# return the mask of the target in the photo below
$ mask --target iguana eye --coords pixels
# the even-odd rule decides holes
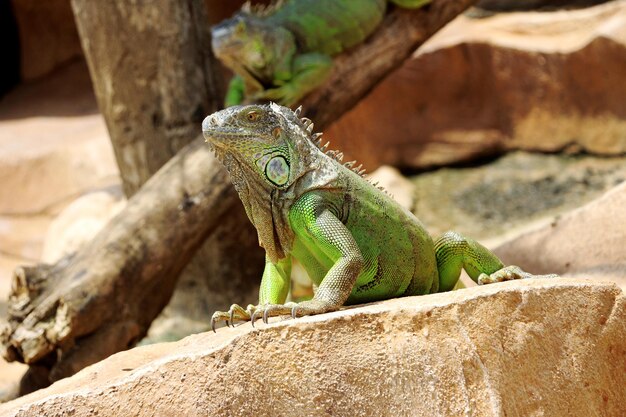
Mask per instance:
[[[286,160],[283,156],[277,156],[269,160],[269,161],[265,167],[265,174],[269,181],[278,186],[286,184],[288,180],[289,176],[289,171],[290,167]]]
[[[260,114],[256,111],[253,110],[253,111],[248,112],[246,115],[247,120],[253,122],[258,120],[260,116]]]
[[[244,21],[243,20],[239,20],[235,28],[235,32],[236,34],[241,35],[245,33],[246,29],[246,25]]]

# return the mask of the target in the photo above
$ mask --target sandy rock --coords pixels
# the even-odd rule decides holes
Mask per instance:
[[[118,171],[103,118],[99,113],[84,64],[77,63],[43,81],[24,86],[10,93],[0,103],[0,213],[4,215],[25,214],[55,213],[65,204],[83,193],[96,188],[119,183]]]
[[[614,155],[626,152],[626,83],[622,82],[626,69],[626,0],[619,0],[584,9],[552,12],[519,12],[478,19],[460,16],[431,39],[404,65],[389,77],[327,132],[333,146],[371,169],[382,164],[411,167],[437,166],[501,153],[509,149],[584,152],[605,155]]]
[[[42,215],[35,215],[31,216],[0,216],[0,256],[5,256],[9,258],[29,260],[31,262],[36,262],[40,257],[43,243],[42,239],[42,235],[49,226],[52,220],[50,216]]]
[[[8,363],[0,359],[0,403],[13,399],[19,396],[19,382],[29,367],[24,364],[16,362]]]
[[[85,195],[72,202],[58,215],[48,228],[41,258],[41,262],[53,263],[65,256],[77,251],[81,246],[91,240],[107,223],[113,217],[122,210],[126,201],[119,186],[109,191],[96,191]]]
[[[565,275],[595,277],[614,280],[619,283],[622,288],[626,288],[626,183],[617,186],[598,199],[580,208],[555,219],[552,224],[522,235],[498,247],[495,251],[505,263],[523,265],[533,273],[557,273]]]
[[[0,416],[79,415],[216,415],[329,415],[372,416],[424,415],[433,416],[468,415],[494,416],[503,415],[624,415],[626,391],[626,349],[623,342],[626,335],[626,298],[615,285],[576,280],[557,279],[512,282],[435,295],[391,300],[329,314],[251,328],[249,324],[188,337],[180,342],[139,347],[113,356],[43,390],[0,406]]]
[[[0,200],[0,313],[5,311],[11,273],[17,265],[35,263],[40,259],[46,231],[56,214],[67,204],[81,194],[96,189],[119,184],[117,169],[103,119],[99,114],[85,64],[76,63],[52,74],[47,79],[19,86],[0,101]]]
[[[0,317],[5,318],[12,271],[19,265],[33,264],[41,259],[46,231],[57,213],[66,205],[81,195],[97,189],[105,189],[119,184],[117,169],[104,122],[98,111],[85,63],[76,63],[56,72],[43,80],[19,86],[0,100]],[[21,364],[8,364],[0,358],[0,399],[10,396],[26,367]],[[39,5],[33,2],[29,7],[41,6],[38,13],[60,2],[55,1]],[[56,48],[49,37],[43,55]],[[55,13],[51,12],[48,17],[54,22]],[[80,224],[80,219],[72,219]],[[84,235],[85,230],[77,230]]]

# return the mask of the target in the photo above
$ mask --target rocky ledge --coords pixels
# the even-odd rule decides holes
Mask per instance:
[[[626,415],[626,297],[616,285],[572,279],[516,281],[428,296],[404,298],[347,309],[335,313],[268,324],[259,323],[254,330],[249,324],[188,337],[178,342],[144,346],[115,355],[49,387],[0,406],[0,416],[123,415],[147,416],[162,415],[421,415],[438,416],[461,415]]]

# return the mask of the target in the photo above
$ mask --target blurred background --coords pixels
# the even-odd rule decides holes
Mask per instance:
[[[607,227],[600,235],[622,228],[623,208],[615,200],[616,193],[626,194],[621,184],[626,174],[626,1],[483,0],[448,25],[413,54],[412,58],[375,88],[372,93],[325,132],[333,148],[343,150],[347,160],[358,159],[403,204],[411,209],[435,236],[451,228],[483,241],[507,261],[526,261],[531,272],[554,272],[587,276],[594,271],[626,287],[626,255],[602,258],[609,251],[595,245],[585,256],[598,258],[581,266],[561,252],[556,261],[533,264],[533,253],[563,215],[572,227],[559,233],[553,247],[567,247],[577,227]],[[0,42],[3,58],[0,68],[0,317],[5,317],[12,270],[19,265],[55,261],[79,248],[125,206],[125,196],[105,123],[99,111],[69,0],[13,0],[0,3]],[[172,302],[150,331],[149,340],[172,340],[205,328],[212,312],[226,307],[199,267],[186,273]],[[243,2],[207,0],[208,26],[230,16]],[[0,361],[0,391],[22,375],[25,365]],[[234,301],[244,304],[255,299],[255,288]],[[601,196],[612,189],[613,201]],[[602,222],[611,218],[618,223]]]

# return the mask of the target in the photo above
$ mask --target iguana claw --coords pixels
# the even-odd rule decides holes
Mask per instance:
[[[215,333],[215,326],[217,322],[224,321],[227,326],[234,326],[236,321],[245,321],[249,320],[251,316],[250,312],[253,307],[252,305],[249,305],[247,309],[245,309],[237,304],[233,304],[227,312],[218,311],[214,313],[211,319],[211,328]]]

